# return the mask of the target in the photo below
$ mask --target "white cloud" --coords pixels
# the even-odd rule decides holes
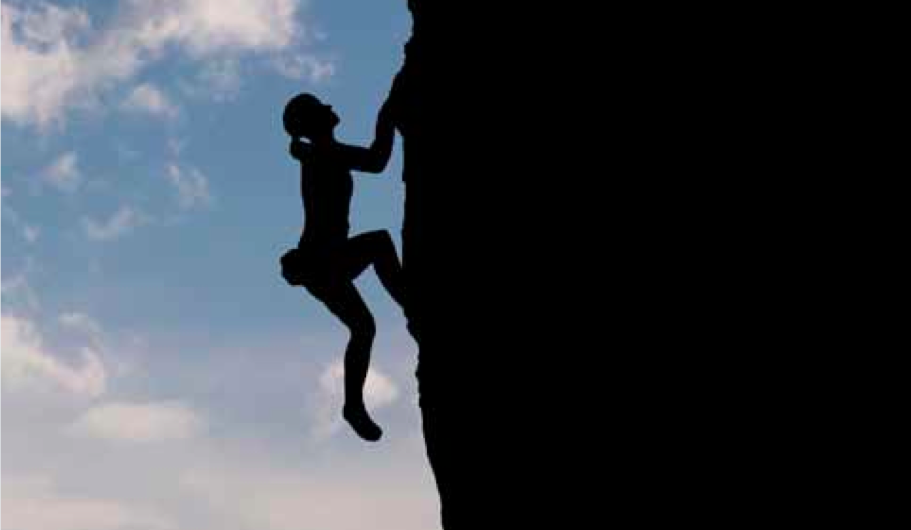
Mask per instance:
[[[70,427],[69,432],[74,435],[113,441],[144,443],[192,439],[204,429],[204,422],[200,416],[191,409],[177,402],[162,402],[160,403],[111,403],[95,407],[87,411]]]
[[[82,221],[84,229],[88,238],[95,241],[107,241],[115,239],[128,233],[147,221],[146,217],[129,206],[122,206],[106,221],[99,222],[89,218],[83,217]]]
[[[128,409],[119,414],[87,413],[87,403],[71,399],[52,406],[28,396],[4,402],[3,528],[13,530],[178,530],[195,529],[262,530],[351,530],[365,528],[420,530],[439,528],[439,508],[436,490],[419,435],[420,424],[416,408],[402,423],[391,424],[382,443],[366,446],[353,435],[324,445],[308,445],[301,420],[300,377],[318,390],[324,366],[295,362],[292,370],[269,345],[271,360],[267,364],[251,359],[245,347],[227,356],[219,350],[153,366],[151,372],[135,379],[125,378],[116,386],[117,398],[107,404]],[[162,405],[185,410],[190,403],[181,397],[201,392],[220,412],[211,429],[178,427],[182,422],[144,421],[142,428],[125,428],[123,423],[150,416],[147,409]],[[147,400],[149,375],[156,381],[153,387],[181,401]],[[72,313],[58,317],[65,326],[84,327],[87,319]],[[328,391],[336,393],[341,389],[337,375],[325,378]],[[252,418],[235,414],[253,404],[261,413]],[[211,385],[236,390],[223,397],[213,396]],[[90,415],[102,418],[86,422],[94,429],[78,432]],[[165,352],[156,348],[146,353],[160,358]],[[278,431],[269,426],[274,420],[282,423]],[[194,420],[183,420],[183,426],[195,424]],[[173,440],[139,443],[137,440]]]
[[[81,182],[81,174],[79,169],[77,156],[75,152],[70,151],[63,154],[42,171],[42,176],[45,181],[60,191],[70,193],[75,192],[78,188]]]
[[[320,394],[316,400],[315,421],[312,433],[316,439],[328,438],[338,432],[342,428],[341,412],[344,393],[344,362],[340,360],[328,365],[319,378],[319,386]],[[364,400],[368,410],[372,412],[387,406],[394,402],[398,398],[400,393],[397,387],[388,376],[371,367],[368,372],[364,388]]]
[[[202,206],[210,204],[212,199],[209,190],[208,181],[203,173],[195,168],[181,168],[174,164],[170,164],[167,169],[166,178],[174,187],[178,195],[178,204],[183,209],[190,209],[196,206]]]
[[[148,510],[113,500],[88,498],[80,496],[65,496],[58,492],[52,479],[44,476],[10,476],[4,473],[3,510],[3,527],[27,530],[125,530],[139,528],[151,530],[167,530],[175,528],[174,524],[163,517]]]
[[[74,49],[76,34],[84,34],[90,26],[87,14],[80,8],[67,9],[40,2],[26,9],[3,2],[2,7],[2,59],[3,66],[2,87],[2,117],[21,123],[34,123],[45,125],[52,122],[66,102],[77,103],[70,99],[80,83],[78,51]]]
[[[97,397],[105,392],[107,377],[105,366],[96,350],[90,347],[79,348],[80,360],[78,364],[66,363],[52,355],[45,349],[44,341],[33,322],[27,319],[9,315],[2,315],[2,376],[3,384],[14,391],[33,390],[61,389],[77,395],[92,397]]]
[[[399,394],[398,389],[388,377],[374,368],[370,368],[364,387],[364,397],[366,405],[372,409],[377,409],[390,404],[396,400]],[[320,376],[320,387],[323,392],[332,396],[342,396],[344,392],[344,362],[340,360],[329,365]]]
[[[148,50],[157,50],[168,44],[175,44],[186,47],[191,56],[201,57],[233,50],[280,50],[294,43],[295,33],[303,30],[297,25],[296,16],[300,6],[300,0],[132,0],[127,18],[135,33],[134,38],[138,45]]]
[[[2,79],[2,117],[20,124],[46,127],[52,124],[62,124],[68,110],[97,104],[101,94],[132,78],[150,64],[172,50],[198,60],[228,57],[252,52],[276,54],[304,41],[309,33],[298,21],[302,0],[125,0],[105,27],[94,30],[86,11],[78,7],[61,7],[39,0],[27,3],[2,3],[2,56],[4,72]]]
[[[121,106],[125,111],[136,113],[144,113],[159,117],[170,119],[176,118],[179,113],[178,107],[159,89],[153,85],[148,83],[144,83],[134,88],[124,101]]]

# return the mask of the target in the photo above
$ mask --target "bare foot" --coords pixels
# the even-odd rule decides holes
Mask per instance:
[[[367,441],[374,442],[378,441],[382,435],[382,430],[370,417],[366,409],[363,405],[355,406],[344,405],[343,410],[343,417],[351,426],[356,433],[363,439]]]

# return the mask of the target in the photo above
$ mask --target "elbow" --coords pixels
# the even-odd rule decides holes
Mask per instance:
[[[384,171],[388,163],[388,159],[376,159],[368,162],[363,168],[365,172],[378,174]]]

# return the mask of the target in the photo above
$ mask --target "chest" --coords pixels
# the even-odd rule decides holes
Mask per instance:
[[[319,201],[332,201],[350,198],[353,191],[353,181],[351,173],[345,166],[331,159],[314,160],[302,168],[301,185],[301,190],[305,197]]]

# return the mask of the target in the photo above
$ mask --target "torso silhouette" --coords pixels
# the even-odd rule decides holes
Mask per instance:
[[[349,221],[350,205],[353,192],[353,181],[348,161],[352,158],[354,149],[343,144],[334,143],[326,146],[312,146],[307,155],[301,162],[301,192],[305,215],[304,227],[299,247],[315,249],[337,246],[347,239],[349,232]]]
[[[378,121],[378,140],[368,149],[337,143],[333,138],[308,144],[293,139],[290,148],[291,155],[301,162],[301,192],[304,211],[304,228],[298,247],[285,253],[280,260],[283,276],[289,284],[304,287],[338,317],[350,332],[344,360],[345,400],[342,416],[363,440],[374,442],[381,438],[382,430],[369,416],[363,394],[376,327],[375,321],[353,282],[368,267],[372,266],[383,285],[397,303],[402,306],[401,267],[392,239],[386,230],[375,230],[349,238],[349,217],[353,188],[352,170],[380,173],[388,162],[392,140],[392,131],[387,112],[381,111]],[[290,103],[286,115],[293,117],[295,101],[300,101],[300,97]],[[328,106],[315,107],[325,110]]]

